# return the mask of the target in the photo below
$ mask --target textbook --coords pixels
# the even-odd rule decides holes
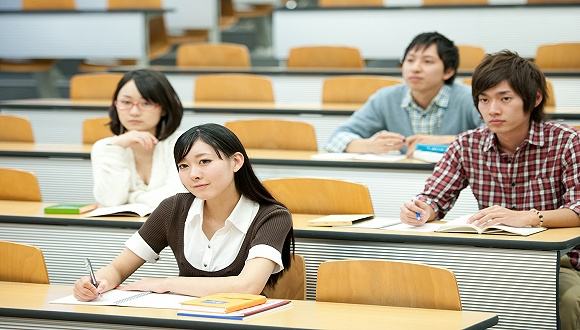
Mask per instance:
[[[447,144],[417,144],[413,153],[413,158],[419,160],[432,163],[437,163],[443,156],[447,149],[449,145]]]
[[[308,221],[308,226],[351,226],[355,222],[371,219],[373,218],[373,214],[335,214],[333,215],[329,215],[318,218],[312,219]]]
[[[246,308],[264,304],[267,300],[266,296],[259,295],[236,293],[220,293],[192,299],[182,302],[181,309],[199,312],[214,313],[229,313]]]
[[[246,317],[282,306],[288,305],[290,302],[289,300],[269,299],[265,303],[255,306],[247,308],[237,311],[229,313],[212,313],[196,311],[188,310],[181,310],[177,312],[178,316],[205,317],[210,318],[224,319],[237,320],[242,320]]]
[[[181,302],[191,299],[191,296],[166,293],[160,294],[151,292],[133,291],[129,291],[114,289],[104,293],[98,298],[92,301],[84,302],[78,300],[72,295],[50,301],[51,304],[74,304],[85,305],[108,306],[142,307],[152,308],[181,309]]]
[[[131,204],[126,204],[117,206],[109,207],[100,207],[85,215],[88,217],[107,216],[133,216],[144,217],[152,213],[153,209],[149,206],[144,204],[133,203]]]
[[[504,225],[494,225],[483,229],[472,224],[467,223],[467,219],[472,215],[467,215],[454,220],[453,220],[439,226],[434,232],[461,233],[466,233],[489,234],[512,235],[528,236],[545,230],[548,228],[540,227],[515,227]]]
[[[91,204],[85,203],[62,203],[48,206],[44,208],[44,214],[80,214],[88,212],[94,210],[98,206],[92,202]]]

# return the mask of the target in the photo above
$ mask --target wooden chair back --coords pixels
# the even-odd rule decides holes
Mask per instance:
[[[306,296],[306,271],[304,257],[294,253],[290,268],[284,272],[282,276],[278,280],[274,287],[266,287],[263,292],[265,296],[271,299],[282,299],[305,300]]]
[[[23,244],[4,241],[0,241],[0,281],[16,282],[45,284],[49,284],[49,280],[48,273],[42,251],[34,246]]]
[[[287,63],[287,68],[342,68],[359,69],[365,67],[364,61],[358,49],[353,47],[331,46],[307,46],[303,47],[293,47],[290,51]]]
[[[442,5],[486,5],[488,4],[488,0],[423,0],[423,6]]]
[[[318,7],[381,7],[384,5],[383,0],[318,0]]]
[[[33,173],[19,169],[5,168],[0,168],[0,200],[30,201],[37,202],[41,202],[42,200],[40,188],[37,178]]]
[[[202,75],[196,78],[194,92],[194,100],[197,102],[201,101],[218,102],[274,102],[274,94],[271,80],[268,77],[250,74],[212,74],[210,75]]]
[[[120,73],[88,73],[86,74],[75,74],[70,80],[70,99],[75,100],[88,100],[111,101],[115,90],[119,82],[124,75]]]
[[[98,118],[88,118],[83,121],[82,132],[82,138],[83,144],[92,144],[101,139],[107,137],[114,135],[109,126],[110,121],[110,117],[100,117]]]
[[[315,129],[310,123],[297,121],[268,119],[251,119],[249,120],[239,120],[226,122],[225,126],[233,132],[247,149],[268,149],[289,150],[318,151]]]
[[[342,260],[338,261],[329,261],[321,263],[318,272],[316,295],[316,301],[362,304],[405,307],[453,310],[461,311],[461,302],[456,279],[454,273],[444,268],[411,262],[379,260]]]
[[[22,6],[22,10],[75,10],[76,8],[75,0],[49,0],[51,1],[43,0],[22,0],[21,4]]]
[[[459,52],[459,57],[460,61],[458,69],[461,70],[474,70],[477,65],[482,61],[485,56],[485,50],[481,47],[477,46],[465,45],[457,45]]]
[[[322,103],[339,103],[346,104],[361,105],[366,102],[371,95],[381,88],[399,84],[401,83],[401,79],[392,77],[364,76],[354,76],[341,76],[329,78],[326,78],[323,83],[323,88]]]
[[[157,9],[162,8],[162,0],[108,0],[107,3],[109,9],[133,9],[138,8]]]
[[[178,67],[239,67],[248,68],[251,66],[249,50],[245,45],[229,43],[191,43],[178,46],[176,57],[176,63]]]
[[[320,214],[324,215],[335,214],[374,214],[372,202],[369,190],[365,185],[341,180],[321,178],[278,178],[264,180],[263,184],[274,197],[288,208],[291,213],[306,214]]]
[[[546,78],[546,83],[547,99],[544,106],[549,108],[545,109],[547,112],[553,111],[556,106],[556,103],[555,94],[552,81],[550,79]],[[471,85],[472,83],[472,78],[463,78],[463,83],[467,85]]]
[[[552,69],[561,70],[565,70],[569,69],[574,70],[580,69],[580,42],[574,43],[562,43],[542,45],[538,47],[535,58],[535,63],[543,70],[548,70]]]
[[[0,114],[0,141],[5,142],[22,142],[35,143],[34,138],[32,126],[29,120],[23,117],[12,115]]]

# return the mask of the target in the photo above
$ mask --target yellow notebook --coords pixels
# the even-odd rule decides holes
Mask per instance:
[[[182,302],[182,309],[186,310],[215,313],[228,313],[240,310],[246,308],[264,304],[267,300],[266,296],[259,295],[235,293],[219,293],[189,300]]]

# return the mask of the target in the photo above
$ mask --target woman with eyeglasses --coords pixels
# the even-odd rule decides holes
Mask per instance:
[[[183,114],[183,107],[175,91],[165,76],[158,72],[143,69],[126,73],[120,81],[114,93],[109,113],[111,130],[115,135],[97,141],[92,148],[91,157],[94,184],[93,191],[95,199],[101,206],[115,206],[130,203],[140,203],[155,207],[164,199],[184,190],[179,180],[178,174],[173,163],[173,149],[179,134],[175,133],[181,122]]]

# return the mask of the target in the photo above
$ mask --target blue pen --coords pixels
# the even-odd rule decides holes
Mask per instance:
[[[415,211],[416,217],[416,219],[417,221],[421,221],[421,213],[417,211],[416,213]]]

